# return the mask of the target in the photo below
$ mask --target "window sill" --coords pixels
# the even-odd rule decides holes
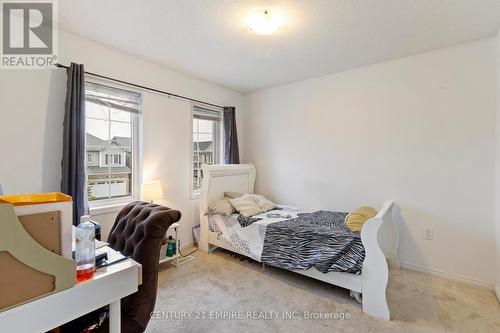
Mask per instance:
[[[129,203],[125,202],[124,203],[114,204],[99,206],[90,207],[90,215],[92,216],[105,215],[103,214],[116,213],[118,212]]]

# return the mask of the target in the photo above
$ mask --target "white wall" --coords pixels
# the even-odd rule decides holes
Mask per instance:
[[[144,179],[159,179],[165,190],[165,201],[161,203],[171,207],[175,207],[183,213],[182,223],[189,221],[193,223],[185,223],[186,227],[181,229],[183,240],[190,239],[195,221],[199,223],[199,215],[195,208],[194,200],[190,200],[190,168],[192,164],[191,155],[192,135],[190,130],[192,121],[190,104],[174,99],[169,99],[162,96],[148,93],[144,95],[144,110],[150,110],[149,114],[144,114]]]
[[[62,71],[38,70],[0,70],[0,182],[5,193],[22,193],[60,191],[62,143],[64,107],[66,84],[66,74]]]
[[[0,71],[0,112],[2,116],[0,123],[0,155],[2,159],[0,166],[0,183],[8,193],[50,191],[60,190],[62,135],[66,78],[64,70],[43,71],[39,70]],[[189,183],[189,173],[191,162],[191,138],[190,103],[157,94],[143,93],[144,127],[144,180],[159,179],[165,188],[166,204],[182,212],[181,242],[188,243],[192,241],[192,226],[198,223],[197,200],[190,200]],[[236,105],[238,118],[242,109],[242,96],[235,92],[150,62],[70,33],[61,31],[59,36],[60,62],[66,65],[72,61],[85,64],[85,70],[108,76],[222,105]],[[107,235],[116,215],[112,212],[92,216],[103,226],[103,234]],[[240,120],[238,129],[243,132]]]
[[[495,155],[496,159],[495,166],[495,226],[496,248],[496,270],[495,289],[498,300],[500,301],[500,30],[497,35],[496,42],[496,95],[497,99],[496,110],[496,138]]]
[[[406,223],[400,227],[401,237],[400,254],[402,262],[413,268],[431,270],[436,273],[492,286],[494,279],[494,184],[495,76],[495,40],[489,39],[471,43],[260,91],[246,97],[245,116],[245,160],[257,164],[257,191],[269,196],[275,201],[304,207],[334,209],[348,211],[363,205],[379,207],[384,199],[393,199],[401,206]],[[423,227],[433,227],[435,240],[423,240]]]

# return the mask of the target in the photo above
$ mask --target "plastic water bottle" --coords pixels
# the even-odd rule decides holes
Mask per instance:
[[[75,257],[77,268],[77,281],[84,281],[93,277],[95,269],[95,228],[94,224],[90,222],[90,216],[81,216],[81,223],[76,227],[75,234]]]

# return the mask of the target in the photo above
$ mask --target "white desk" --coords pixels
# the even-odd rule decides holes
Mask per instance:
[[[119,333],[121,316],[120,307],[120,299],[137,291],[138,285],[142,284],[142,266],[130,258],[126,260],[97,270],[93,278],[87,281],[79,283],[73,287],[16,307],[6,311],[0,312],[0,331],[24,333],[45,332],[108,304],[110,305],[110,333]],[[108,255],[110,259],[122,255],[108,247]]]

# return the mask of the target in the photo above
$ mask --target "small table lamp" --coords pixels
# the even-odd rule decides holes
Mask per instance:
[[[158,180],[154,180],[152,181],[143,182],[142,185],[142,199],[146,201],[150,201],[152,204],[154,200],[162,199],[164,195],[163,190],[161,184]]]

